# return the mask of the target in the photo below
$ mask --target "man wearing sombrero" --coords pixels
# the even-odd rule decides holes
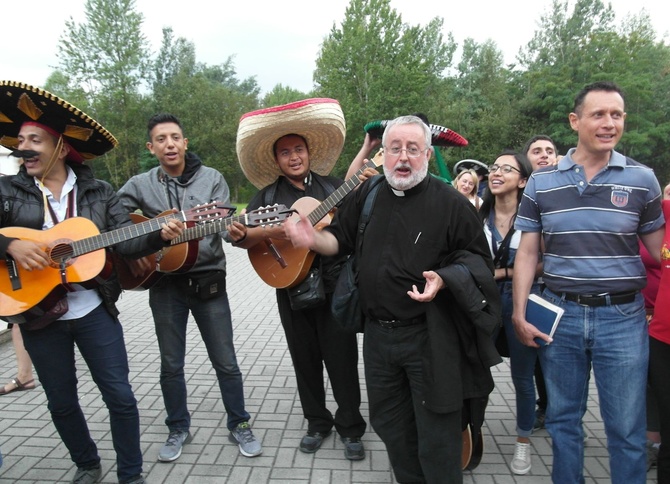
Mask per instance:
[[[117,458],[117,478],[122,483],[143,483],[137,403],[128,380],[129,367],[122,329],[115,304],[121,289],[116,277],[111,277],[92,290],[78,284],[67,284],[69,293],[54,306],[60,308],[50,320],[42,320],[38,326],[23,314],[13,321],[20,322],[24,342],[45,391],[52,420],[77,469],[72,483],[94,483],[102,474],[98,451],[92,439],[78,400],[74,345],[78,347],[109,410],[112,439]],[[48,229],[69,217],[84,217],[94,222],[99,230],[105,231],[133,224],[109,183],[94,179],[91,168],[81,163],[102,155],[116,146],[117,141],[105,128],[73,106],[46,91],[18,82],[0,81],[0,145],[17,150],[22,162],[18,175],[0,177],[0,227],[23,227],[38,231]],[[43,243],[0,235],[0,258],[9,268],[13,262],[23,271],[40,271],[50,267]],[[179,234],[183,226],[180,222],[172,221],[159,231],[115,245],[115,250],[126,255],[140,255],[158,250]],[[21,284],[19,276],[14,282]]]
[[[367,426],[359,410],[361,399],[358,372],[358,347],[355,333],[344,333],[330,315],[330,299],[337,276],[338,259],[315,257],[309,271],[320,270],[323,275],[325,299],[314,306],[298,309],[290,289],[278,288],[276,294],[280,318],[284,329],[295,372],[303,413],[308,423],[307,434],[301,439],[299,450],[306,453],[316,453],[334,426],[344,445],[344,454],[347,459],[358,460],[366,458],[361,438]],[[281,203],[290,206],[312,199],[317,205],[342,185],[343,181],[327,175],[334,166],[343,147],[345,131],[344,117],[338,101],[320,98],[306,100],[248,113],[242,116],[237,134],[237,152],[243,172],[254,185],[261,189],[248,204],[247,211],[275,203]],[[287,240],[283,226],[249,228],[239,246],[253,251],[279,240]],[[326,406],[323,369],[325,364],[338,408],[334,416]]]

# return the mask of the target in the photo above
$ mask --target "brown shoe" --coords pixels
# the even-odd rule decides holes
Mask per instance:
[[[24,383],[19,380],[18,378],[14,378],[8,385],[13,385],[13,387],[8,390],[6,390],[7,385],[0,387],[0,395],[4,395],[18,391],[23,391],[30,390],[36,388],[35,380],[32,379]]]

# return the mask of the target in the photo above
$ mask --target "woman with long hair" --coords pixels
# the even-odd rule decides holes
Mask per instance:
[[[525,155],[511,151],[504,151],[489,168],[488,189],[485,193],[480,211],[480,215],[489,244],[495,267],[495,277],[501,294],[502,304],[502,320],[509,350],[511,372],[516,395],[517,435],[514,455],[510,464],[513,474],[523,475],[531,470],[530,434],[532,434],[535,417],[535,388],[533,379],[535,364],[538,356],[537,349],[525,346],[516,338],[512,321],[512,280],[514,276],[514,261],[521,234],[514,231],[514,222],[526,182],[532,171],[532,167]],[[540,293],[536,284],[532,292]],[[538,276],[541,270],[538,266]]]
[[[478,195],[479,183],[478,175],[474,169],[466,169],[459,173],[453,182],[453,186],[461,193],[468,198],[478,211],[479,210],[483,201]]]

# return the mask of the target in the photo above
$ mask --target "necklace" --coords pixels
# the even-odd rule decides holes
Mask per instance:
[[[496,227],[501,228],[509,228],[514,215],[510,215],[509,217],[505,217],[505,218],[501,217],[496,214],[495,219],[495,223]]]

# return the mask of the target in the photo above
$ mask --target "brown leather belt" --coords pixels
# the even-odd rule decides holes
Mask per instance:
[[[613,305],[626,304],[633,302],[638,294],[636,290],[630,292],[626,292],[606,294],[596,295],[567,293],[563,293],[562,297],[566,300],[578,303],[578,304],[593,307]]]
[[[387,320],[369,319],[373,322],[387,329],[391,329],[416,325],[425,323],[426,319],[425,314],[421,316],[416,318],[404,320],[396,320],[398,319],[391,320]]]

